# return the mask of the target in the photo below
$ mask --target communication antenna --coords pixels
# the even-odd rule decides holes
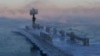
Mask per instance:
[[[38,10],[33,8],[30,10],[30,15],[33,15],[38,14]]]
[[[32,18],[32,22],[34,26],[36,19],[35,15],[38,14],[38,10],[33,8],[30,10],[30,15],[34,16]]]

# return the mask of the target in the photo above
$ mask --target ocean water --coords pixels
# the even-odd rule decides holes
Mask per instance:
[[[31,20],[27,20],[23,19],[25,20],[20,19],[16,20],[18,19],[0,19],[0,56],[33,56],[31,54],[33,53],[30,52],[30,48],[33,46],[27,41],[26,40],[23,36],[17,35],[11,31],[13,30],[24,27],[26,25],[31,25]],[[58,29],[62,29],[66,31],[66,32],[71,31],[73,31],[77,33],[81,36],[87,37],[91,39],[93,39],[100,40],[100,26],[96,26],[90,25],[92,26],[87,26],[83,25],[85,26],[81,25],[73,25],[59,24],[54,23],[56,24],[51,23],[53,24],[48,23],[50,24],[44,24],[41,22],[38,23],[40,24],[48,26],[56,27]]]
[[[11,31],[14,30],[15,28],[19,28],[17,27],[25,25],[25,22],[27,25],[27,20],[22,21],[22,20],[8,19],[0,19],[0,56],[31,56],[30,50],[31,44],[27,42],[25,38],[23,36],[17,35]]]

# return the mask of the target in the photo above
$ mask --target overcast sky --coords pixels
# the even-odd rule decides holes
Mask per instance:
[[[38,9],[39,11],[39,13],[36,17],[39,19],[44,20],[48,20],[48,19],[52,21],[56,21],[66,23],[67,21],[72,22],[77,21],[75,22],[79,22],[79,23],[83,21],[85,24],[84,20],[85,22],[88,18],[88,21],[87,23],[91,22],[89,23],[91,23],[95,22],[93,23],[96,24],[98,23],[99,24],[98,20],[100,20],[100,15],[99,17],[100,13],[100,0],[0,0],[0,17],[4,17],[17,18],[28,18],[28,19],[32,17],[29,15],[29,10],[33,7]]]

